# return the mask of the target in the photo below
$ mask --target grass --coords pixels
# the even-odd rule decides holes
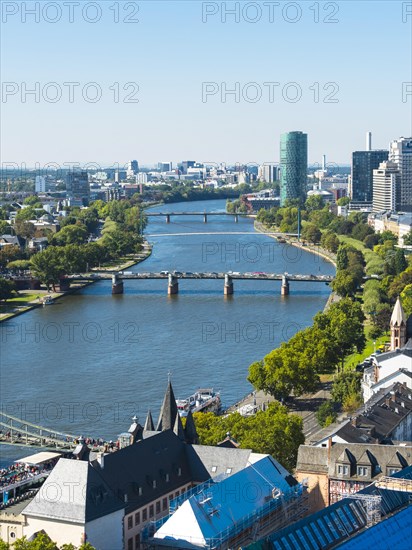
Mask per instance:
[[[367,341],[365,349],[360,353],[355,353],[349,356],[345,359],[344,366],[344,370],[351,370],[358,364],[368,357],[377,350],[379,346],[389,341],[390,337],[389,332],[384,335],[376,339],[374,345],[374,340],[370,339]]]
[[[356,239],[346,236],[338,235],[339,241],[352,246],[363,253],[366,263],[366,272],[368,275],[377,274],[382,274],[383,270],[382,264],[383,264],[382,258],[372,250],[368,248],[360,241]]]

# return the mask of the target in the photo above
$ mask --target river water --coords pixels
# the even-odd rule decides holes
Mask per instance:
[[[110,281],[99,282],[50,306],[27,313],[1,325],[1,377],[0,396],[3,410],[31,422],[73,434],[114,439],[129,427],[131,418],[135,413],[143,424],[148,408],[156,420],[170,372],[176,397],[186,397],[202,386],[220,390],[223,403],[228,406],[253,389],[246,379],[249,365],[262,357],[298,330],[310,324],[315,313],[323,308],[329,296],[329,287],[322,283],[290,282],[290,296],[281,298],[279,281],[234,281],[235,293],[233,297],[223,298],[223,280],[180,280],[178,296],[167,297],[167,280],[147,281],[125,281],[124,295],[112,296]],[[255,233],[252,219],[240,218],[237,225],[231,217],[210,217],[206,225],[201,217],[172,217],[170,225],[161,217],[151,218],[146,230],[149,242],[153,243],[153,254],[145,261],[129,271],[157,272],[163,270],[202,272],[217,271],[334,274],[334,266],[317,256],[288,245],[280,244],[270,237]],[[160,205],[151,211],[170,212],[187,211],[204,212],[225,211],[225,200]],[[30,453],[26,449],[0,446],[2,464]]]

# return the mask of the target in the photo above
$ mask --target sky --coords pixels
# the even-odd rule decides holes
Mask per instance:
[[[1,162],[5,165],[79,164],[122,165],[135,158],[144,166],[163,161],[193,160],[214,163],[278,162],[280,134],[297,129],[308,133],[309,163],[320,162],[323,153],[331,164],[350,164],[351,151],[365,149],[365,131],[372,131],[374,148],[387,148],[392,139],[412,136],[412,2],[387,1],[287,2],[156,1],[55,1],[19,2],[2,0],[1,77]]]

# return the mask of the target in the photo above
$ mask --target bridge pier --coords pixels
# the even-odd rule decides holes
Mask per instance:
[[[168,295],[177,295],[178,293],[179,286],[177,277],[169,273],[168,276]]]
[[[204,223],[207,223],[207,215],[205,212],[203,216],[204,220]]]
[[[116,295],[123,294],[124,292],[124,284],[122,280],[120,280],[116,274],[113,274],[112,279],[112,295]]]
[[[170,223],[170,214],[166,214],[166,223]]]
[[[288,296],[290,291],[289,286],[289,282],[286,276],[282,276],[281,293],[282,296]]]
[[[235,223],[238,223],[238,214],[235,214],[234,220],[235,218]]]
[[[225,274],[224,287],[224,296],[226,296],[233,295],[234,291],[233,279],[227,274]]]

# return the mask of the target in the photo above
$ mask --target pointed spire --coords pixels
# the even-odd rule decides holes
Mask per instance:
[[[401,326],[402,323],[406,325],[406,317],[400,300],[399,296],[398,296],[391,318],[390,325],[393,326]]]
[[[149,408],[145,423],[144,428],[145,431],[155,431],[154,423],[150,409]]]
[[[192,413],[193,412],[189,411],[186,418],[186,423],[184,431],[185,431],[185,438],[187,443],[192,444],[198,444],[199,440],[198,434],[196,428]]]
[[[183,441],[185,440],[185,435],[181,419],[179,414],[176,415],[175,423],[173,429],[174,433]]]
[[[171,383],[169,378],[168,385],[160,412],[159,418],[157,426],[157,431],[163,431],[174,428],[175,423],[178,412],[175,398]]]

